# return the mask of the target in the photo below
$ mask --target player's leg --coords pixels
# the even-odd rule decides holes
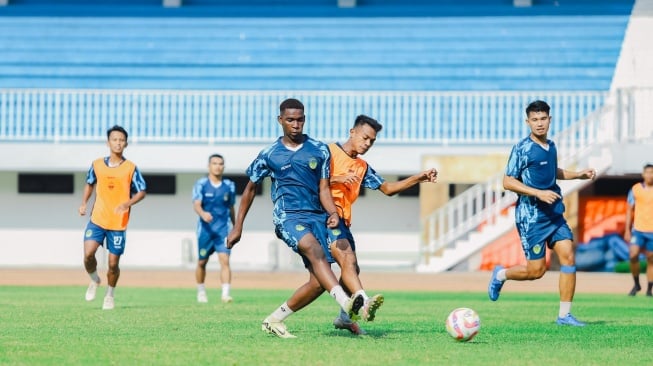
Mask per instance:
[[[495,301],[499,298],[502,287],[506,280],[524,281],[529,280],[535,280],[540,278],[546,273],[546,266],[545,253],[546,247],[544,243],[545,238],[541,235],[527,239],[527,235],[518,227],[523,251],[527,260],[527,264],[514,266],[507,269],[500,265],[496,266],[493,271],[488,287],[488,295],[491,300]]]
[[[362,318],[367,321],[374,321],[376,312],[383,303],[384,299],[383,295],[379,294],[369,297],[364,290],[360,279],[356,254],[352,247],[348,238],[344,237],[340,237],[331,243],[329,247],[332,256],[341,268],[341,280],[347,290],[352,294],[362,296],[364,301]],[[348,231],[345,227],[342,231]]]
[[[359,295],[349,297],[340,285],[327,260],[323,246],[318,241],[312,233],[308,233],[299,240],[297,247],[300,253],[307,259],[310,264],[308,267],[310,273],[314,275],[322,288],[328,290],[330,294],[347,313],[352,317],[358,317],[358,312],[363,304],[363,297]]]
[[[221,297],[222,302],[229,303],[233,301],[232,297],[230,295],[231,274],[230,263],[230,254],[225,252],[218,252],[218,258],[220,265],[220,277],[222,286],[222,290]]]
[[[197,301],[200,303],[208,303],[208,298],[205,286],[206,270],[206,266],[210,257],[214,250],[213,241],[210,234],[200,228],[198,231],[197,239],[198,247],[198,259],[195,273],[197,288]]]
[[[646,252],[647,264],[647,287],[646,296],[653,296],[653,250],[650,250]]]
[[[89,221],[85,230],[84,239],[84,267],[91,280],[88,287],[84,298],[88,301],[94,300],[96,296],[96,292],[101,280],[97,272],[97,264],[96,253],[99,247],[101,246],[105,239],[105,231],[101,228]]]
[[[124,253],[126,242],[126,231],[107,231],[107,248],[109,252],[107,278],[108,285],[103,304],[103,309],[110,310],[114,308],[114,291],[120,276],[120,269],[119,264],[121,255]]]
[[[91,301],[95,299],[97,289],[101,282],[101,280],[97,272],[97,261],[95,255],[101,244],[93,240],[85,240],[84,243],[84,263],[85,269],[89,276],[91,280],[87,289],[85,296],[86,301]]]
[[[109,255],[107,277],[108,286],[106,292],[103,305],[103,310],[110,310],[114,308],[114,291],[120,276],[120,269],[119,267],[120,255],[115,254],[110,252]]]
[[[641,291],[640,278],[640,264],[639,257],[642,252],[643,246],[642,238],[635,232],[633,232],[631,237],[631,241],[629,244],[629,251],[630,269],[634,284],[628,295],[631,296],[635,296],[637,292]]]
[[[553,249],[557,255],[561,265],[560,270],[559,286],[560,298],[560,304],[557,324],[561,325],[584,326],[585,323],[578,321],[571,313],[571,307],[575,292],[576,282],[575,249],[572,241],[568,239],[553,242]]]
[[[294,336],[288,332],[284,322],[289,316],[305,307],[320,296],[324,291],[314,275],[309,271],[310,276],[308,282],[298,288],[289,299],[280,306],[263,321],[262,328],[265,332],[271,333],[283,338],[294,338]]]
[[[196,268],[195,273],[197,288],[197,301],[200,303],[207,303],[208,299],[205,286],[206,270],[206,266],[208,262],[208,258],[203,259],[198,259]]]
[[[646,269],[647,277],[647,289],[646,296],[653,296],[653,237],[653,233],[646,233],[646,236],[645,253],[647,260],[647,271]]]

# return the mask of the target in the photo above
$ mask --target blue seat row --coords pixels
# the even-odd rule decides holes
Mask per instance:
[[[158,17],[0,17],[0,48],[4,51],[0,61],[0,88],[159,88],[245,90],[303,89],[338,90],[607,90],[610,85],[628,21],[628,15],[566,16],[540,16],[397,17],[365,18],[331,17],[286,19],[249,17],[238,18]],[[229,0],[196,0],[183,2],[190,7],[231,7],[241,2]],[[399,2],[359,1],[361,7],[404,7]],[[627,1],[599,0],[593,6],[626,6]],[[278,0],[279,7],[288,10],[300,5],[296,0]],[[27,4],[52,4],[47,0],[22,0]],[[408,4],[426,7],[427,1],[411,0]],[[439,6],[466,6],[447,0]],[[579,6],[591,6],[583,0],[569,1]],[[243,0],[244,4],[261,5],[259,0]],[[481,1],[472,0],[465,3],[483,6]],[[66,0],[69,6],[80,5],[74,0]],[[135,4],[146,6],[146,2],[139,0]]]

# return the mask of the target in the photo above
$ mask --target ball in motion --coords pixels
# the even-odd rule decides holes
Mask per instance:
[[[471,340],[478,334],[480,327],[480,319],[478,315],[474,310],[467,308],[457,308],[449,314],[446,320],[446,329],[450,336],[458,341],[465,342]]]

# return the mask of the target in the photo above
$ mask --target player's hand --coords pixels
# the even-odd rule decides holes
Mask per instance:
[[[632,236],[632,234],[630,230],[626,229],[624,232],[623,238],[626,243],[630,244]]]
[[[207,223],[211,223],[213,220],[213,219],[212,215],[208,212],[204,211],[200,216],[203,221]]]
[[[114,212],[117,214],[121,214],[127,212],[129,209],[129,204],[127,203],[122,203],[115,208]]]
[[[559,199],[561,199],[561,196],[555,192],[550,190],[540,190],[536,195],[537,199],[544,202],[548,204],[552,204]]]
[[[86,210],[87,206],[86,204],[82,204],[78,209],[79,214],[80,216],[84,216],[86,214]]]
[[[226,243],[226,247],[231,250],[235,245],[237,243],[240,241],[242,234],[242,230],[240,229],[234,228],[229,232]]]
[[[352,173],[350,174],[336,176],[332,176],[330,180],[330,183],[352,184],[355,183],[360,182],[361,178],[356,175]]]
[[[328,228],[334,228],[338,227],[340,219],[337,213],[334,212],[334,213],[330,215],[327,219],[327,220],[326,224]]]
[[[437,176],[438,172],[435,168],[431,168],[431,169],[424,171],[421,176],[420,179],[421,182],[425,182],[436,183],[437,181]]]
[[[596,176],[596,170],[594,169],[587,169],[580,172],[579,171],[578,179],[594,179]]]

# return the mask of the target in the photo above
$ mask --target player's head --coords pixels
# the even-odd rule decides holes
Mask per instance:
[[[550,110],[550,106],[545,102],[537,99],[529,104],[526,109],[526,121],[531,131],[532,135],[538,138],[546,138],[549,130],[551,118],[549,114]]]
[[[642,176],[644,181],[646,185],[653,185],[653,164],[649,163],[648,163],[644,166]]]
[[[349,142],[357,155],[363,155],[370,149],[376,140],[376,135],[382,129],[382,125],[377,120],[365,115],[359,115],[355,120],[353,127],[350,130]]]
[[[209,174],[215,176],[222,176],[222,175],[224,171],[224,159],[222,155],[218,154],[213,154],[209,156],[208,162],[208,166]]]
[[[107,144],[112,152],[118,154],[122,154],[123,150],[127,147],[128,143],[127,142],[128,134],[126,130],[122,127],[118,125],[115,125],[107,130]]]
[[[294,141],[300,141],[303,137],[303,128],[305,120],[304,109],[304,105],[299,100],[290,98],[283,101],[280,105],[280,113],[278,117],[278,121],[282,127],[285,136]]]

